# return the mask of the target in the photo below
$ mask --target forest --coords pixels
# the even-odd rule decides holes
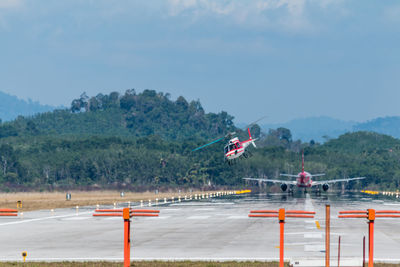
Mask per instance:
[[[70,108],[43,113],[28,117],[19,117],[13,121],[0,123],[0,183],[2,191],[14,191],[83,189],[87,190],[120,188],[136,191],[176,188],[211,188],[257,186],[243,181],[242,177],[259,177],[278,178],[280,173],[298,173],[301,169],[301,151],[304,150],[306,171],[313,173],[326,173],[326,179],[336,179],[345,177],[366,176],[365,180],[350,183],[346,185],[349,189],[397,189],[400,182],[400,140],[389,136],[366,131],[347,133],[322,144],[313,141],[306,143],[293,139],[289,128],[270,129],[267,133],[261,132],[258,125],[251,125],[252,136],[260,138],[256,141],[257,148],[250,148],[253,156],[248,159],[239,160],[232,167],[225,163],[223,151],[224,142],[217,143],[198,151],[192,152],[194,148],[223,136],[229,132],[235,131],[241,140],[248,138],[246,129],[238,129],[233,122],[233,117],[226,112],[214,113],[206,113],[198,100],[189,102],[182,96],[172,101],[170,95],[148,89],[138,94],[133,88],[122,94],[116,92],[89,97],[85,94],[72,101]]]

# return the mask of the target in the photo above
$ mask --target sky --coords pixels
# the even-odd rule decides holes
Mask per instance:
[[[400,1],[344,0],[155,0],[148,1],[122,0],[71,0],[67,1],[37,0],[0,0],[0,91],[45,104],[67,106],[84,91],[90,96],[133,88],[139,91],[150,89],[170,93],[174,99],[181,95],[190,101],[199,99],[207,112],[226,111],[234,116],[236,122],[250,122],[267,114],[266,123],[280,123],[296,118],[315,116],[329,116],[344,120],[365,121],[376,117],[400,115]]]

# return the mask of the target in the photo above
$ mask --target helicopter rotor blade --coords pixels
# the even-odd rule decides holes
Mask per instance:
[[[235,132],[230,132],[226,134],[225,137],[226,138],[228,138],[229,136],[229,138],[237,133]]]
[[[268,117],[269,116],[264,116],[255,121],[246,126],[246,128],[249,128],[254,125],[258,122]]]
[[[201,146],[193,150],[192,151],[192,152],[195,151],[199,150],[213,144],[218,142],[226,138],[224,137],[222,137],[209,143]]]

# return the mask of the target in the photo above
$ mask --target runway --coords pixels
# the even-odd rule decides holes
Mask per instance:
[[[362,238],[368,234],[366,219],[337,219],[338,211],[342,210],[374,208],[378,210],[396,209],[400,211],[400,202],[395,199],[354,193],[340,194],[333,193],[317,195],[299,193],[292,197],[284,193],[278,194],[236,195],[175,203],[151,207],[160,210],[160,216],[153,218],[134,218],[131,225],[132,239],[132,247],[131,256],[133,260],[222,260],[255,260],[264,261],[279,260],[279,226],[277,218],[248,218],[249,211],[255,209],[276,209],[280,208],[316,211],[316,219],[287,218],[285,226],[285,258],[294,262],[312,259],[324,260],[324,246],[325,204],[331,204],[331,253],[333,261],[337,255],[337,239],[341,235],[341,258],[361,262],[362,254]],[[26,212],[19,218],[0,218],[0,261],[22,261],[21,252],[28,251],[27,261],[94,261],[98,260],[123,261],[123,225],[122,218],[93,218],[92,214],[95,207],[84,207],[78,212],[74,209],[60,209],[53,212],[49,210]],[[400,219],[378,218],[375,223],[375,259],[391,262],[400,262]]]

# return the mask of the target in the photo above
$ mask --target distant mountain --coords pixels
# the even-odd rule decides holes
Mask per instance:
[[[400,138],[400,117],[398,116],[393,116],[389,117],[382,117],[378,118],[365,122],[356,124],[353,126],[353,130],[356,131],[370,131],[374,132],[388,135],[392,136],[396,138]]]
[[[340,120],[325,116],[320,117],[298,118],[285,123],[271,124],[266,124],[260,125],[263,130],[267,132],[270,129],[275,129],[281,127],[287,128],[291,130],[293,140],[297,140],[299,139],[305,142],[312,140],[319,142],[323,142],[327,139],[336,138],[341,135],[347,132],[351,132],[356,122],[352,121],[346,121]]]
[[[0,91],[0,119],[3,121],[8,121],[13,120],[19,116],[28,116],[36,114],[54,110],[56,108],[51,106],[46,105],[42,105],[38,102],[34,102],[31,100],[26,101]]]

